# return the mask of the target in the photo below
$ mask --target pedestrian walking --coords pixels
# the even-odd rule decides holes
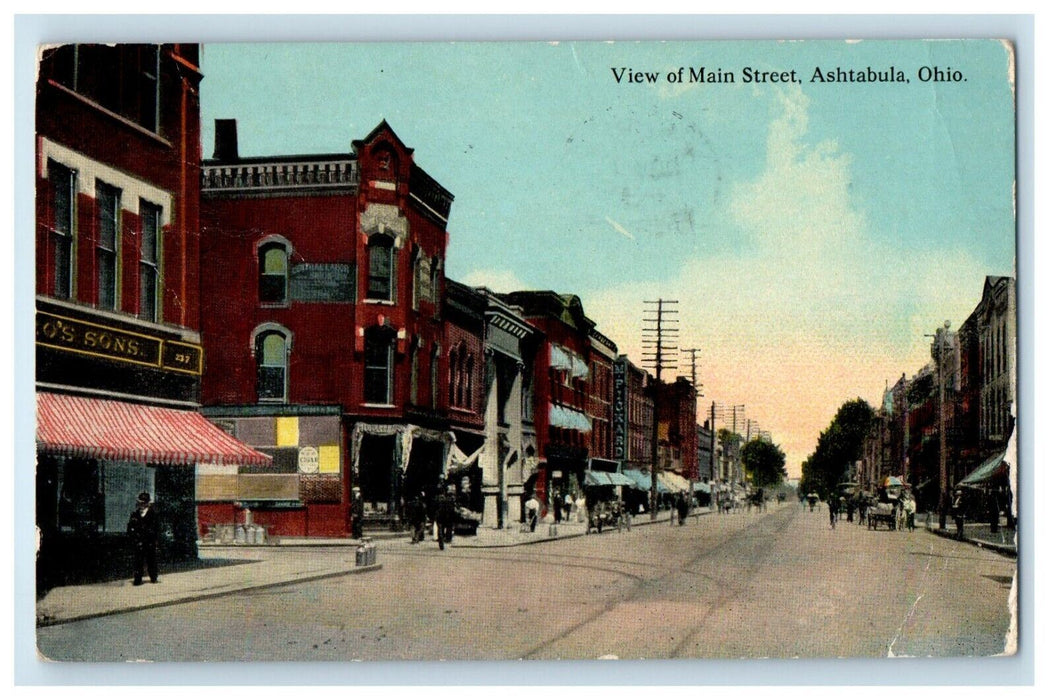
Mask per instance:
[[[912,493],[907,493],[904,508],[906,525],[909,530],[915,530],[915,523],[916,503]]]
[[[951,509],[955,521],[957,538],[962,540],[964,536],[964,512],[963,493],[961,489],[956,489]]]
[[[450,543],[453,538],[453,528],[456,515],[454,493],[454,486],[450,485],[447,491],[438,498],[436,519],[437,518],[439,548],[442,550],[445,548],[445,543]]]
[[[563,501],[559,491],[555,491],[552,500],[552,506],[554,522],[556,523],[560,523],[562,519]]]
[[[535,531],[538,520],[539,503],[533,494],[525,503],[525,520],[528,524],[531,532]]]
[[[136,508],[132,511],[126,530],[132,541],[134,558],[133,585],[140,586],[143,582],[143,570],[145,566],[151,583],[158,583],[157,544],[159,529],[159,518],[147,492],[138,495]]]
[[[689,508],[687,499],[685,493],[679,492],[676,504],[678,519],[678,523],[680,526],[684,525],[687,517]]]
[[[414,497],[409,508],[409,515],[412,531],[411,544],[415,544],[424,540],[424,533],[427,520],[427,511],[424,490]]]
[[[839,501],[833,496],[830,497],[827,503],[829,511],[830,528],[835,529],[839,513]]]
[[[352,492],[352,499],[350,505],[349,514],[351,534],[353,539],[361,539],[363,535],[364,501],[359,487],[353,487]]]

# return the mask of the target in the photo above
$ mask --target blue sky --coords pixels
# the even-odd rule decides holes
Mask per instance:
[[[386,44],[206,44],[201,92],[204,156],[211,156],[213,118],[238,119],[241,155],[341,152],[385,118],[415,152],[416,162],[454,193],[447,272],[453,278],[498,289],[545,288],[580,294],[591,317],[634,359],[638,359],[638,328],[644,298],[679,298],[683,347],[703,348],[699,370],[705,400],[743,405],[785,447],[793,474],[841,402],[860,395],[876,405],[887,381],[915,371],[927,361],[927,333],[949,318],[957,328],[978,301],[986,274],[1012,274],[1014,261],[1014,116],[1009,52],[999,42],[618,42]],[[864,69],[904,71],[909,84],[810,84],[814,69]],[[740,78],[744,67],[796,72],[802,84],[744,84]],[[734,71],[734,84],[689,84],[689,67]],[[920,82],[921,65],[959,70],[965,79],[956,83]],[[660,72],[657,84],[616,83],[611,68]],[[667,83],[666,74],[682,67],[683,82]]]

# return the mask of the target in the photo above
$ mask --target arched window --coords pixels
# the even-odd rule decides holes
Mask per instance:
[[[429,259],[419,250],[416,254],[414,268],[414,282],[413,309],[420,309],[420,301],[425,301],[434,302],[431,287],[431,276]]]
[[[433,347],[431,359],[430,376],[431,406],[434,410],[438,407],[439,395],[439,364],[441,353],[440,346],[434,343]]]
[[[418,405],[419,399],[420,350],[418,339],[412,340],[411,351],[410,386],[409,389],[409,402],[413,405]]]
[[[469,409],[473,409],[473,386],[474,356],[471,354],[466,358],[465,369],[464,406]]]
[[[364,402],[374,404],[391,404],[393,399],[393,383],[394,335],[390,329],[382,327],[373,327],[366,332],[365,341]]]
[[[394,280],[395,276],[394,263],[394,241],[390,236],[376,234],[368,240],[368,285],[366,298],[375,300],[394,301]]]
[[[279,330],[270,329],[257,333],[255,341],[255,354],[257,366],[257,393],[258,401],[283,402],[287,401],[288,375],[288,347],[289,335]]]
[[[286,303],[288,299],[288,264],[289,250],[284,243],[276,241],[265,243],[258,248],[259,280],[259,298],[261,303],[276,304]]]
[[[458,395],[459,373],[458,353],[456,348],[452,348],[448,359],[449,365],[448,369],[449,381],[448,390],[449,388],[448,405],[453,406],[458,405]]]

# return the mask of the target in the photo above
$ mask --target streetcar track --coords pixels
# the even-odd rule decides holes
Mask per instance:
[[[683,571],[684,566],[676,570],[669,570],[654,578],[638,577],[637,584],[633,589],[622,595],[615,596],[604,606],[593,614],[572,625],[567,627],[548,639],[527,650],[520,658],[529,659],[572,635],[589,624],[595,622],[622,604],[639,598],[639,594],[643,592],[647,585],[659,584]],[[786,531],[791,522],[791,518],[786,519],[783,523],[773,520],[779,515],[790,511],[779,511],[767,514],[726,538],[702,550],[690,562],[699,563],[725,548],[756,538],[756,534],[748,528],[767,521],[778,522],[779,526],[775,531]],[[735,594],[726,595],[720,600],[724,603],[743,592],[744,586],[737,587],[732,581],[725,581],[712,577],[713,581],[720,582],[724,589],[737,588]],[[691,631],[676,647],[673,653],[668,656],[672,658],[686,645],[694,633]],[[759,563],[748,570],[754,573],[759,569]],[[708,610],[712,610],[720,601],[716,601],[709,605]],[[766,551],[772,551],[772,547]]]

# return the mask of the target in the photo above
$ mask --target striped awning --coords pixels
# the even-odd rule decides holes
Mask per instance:
[[[658,481],[664,483],[671,492],[682,492],[691,490],[690,482],[682,476],[670,471],[658,471],[657,475]]]
[[[636,483],[623,474],[616,472],[586,471],[584,474],[584,481],[586,486],[626,486],[635,487]]]
[[[39,452],[64,456],[173,465],[205,463],[223,465],[252,465],[265,466],[271,463],[271,457],[253,449],[217,428],[197,412],[134,404],[113,400],[43,393],[37,393],[37,447]]]

